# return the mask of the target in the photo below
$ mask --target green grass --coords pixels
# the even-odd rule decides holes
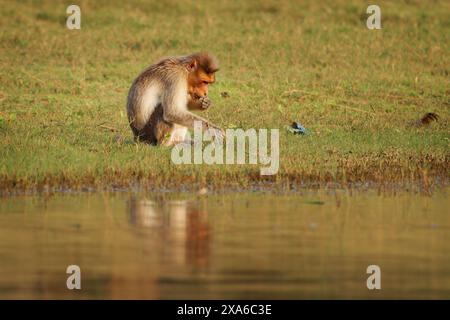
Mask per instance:
[[[225,128],[235,126],[245,128],[279,128],[281,152],[279,175],[263,179],[287,186],[302,184],[334,182],[397,182],[418,181],[432,185],[438,176],[447,184],[449,176],[450,64],[450,6],[448,1],[377,1],[382,11],[382,30],[368,30],[365,25],[367,3],[360,1],[155,1],[77,1],[81,8],[81,30],[68,30],[65,26],[67,1],[2,1],[0,12],[0,189],[3,193],[47,188],[124,187],[139,185],[153,187],[186,188],[207,184],[216,187],[238,186],[245,187],[262,181],[258,166],[173,166],[170,161],[170,150],[134,143],[128,126],[125,109],[126,94],[132,81],[142,69],[163,56],[187,54],[201,50],[212,51],[222,61],[216,84],[210,90],[214,105],[204,116]],[[426,128],[414,128],[409,125],[426,112],[436,112],[441,120]],[[283,129],[294,119],[312,131],[309,136],[296,137]],[[229,92],[230,98],[221,98],[222,91]],[[101,125],[116,128],[114,133]]]

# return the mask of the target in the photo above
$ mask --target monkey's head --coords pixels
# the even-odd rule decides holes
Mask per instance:
[[[215,74],[219,69],[218,63],[215,57],[208,53],[199,53],[189,56],[190,59],[187,66],[188,74],[188,92],[192,99],[198,99],[202,97],[206,97],[208,94],[208,85],[215,82]]]

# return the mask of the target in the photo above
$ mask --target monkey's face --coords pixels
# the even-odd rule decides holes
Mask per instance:
[[[200,69],[198,70],[191,72],[188,77],[188,92],[190,96],[194,99],[199,99],[208,95],[208,85],[214,83],[215,79],[214,73],[207,73]]]

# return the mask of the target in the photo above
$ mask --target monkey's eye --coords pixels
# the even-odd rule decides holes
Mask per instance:
[[[206,81],[201,82],[206,85],[210,84]]]

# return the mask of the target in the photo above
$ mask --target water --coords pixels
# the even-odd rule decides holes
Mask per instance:
[[[450,298],[450,223],[448,190],[441,190],[430,196],[407,193],[380,195],[373,191],[355,192],[339,191],[306,191],[301,194],[275,195],[268,193],[247,193],[205,196],[162,194],[93,194],[0,198],[0,298],[5,299],[129,298],[168,299],[190,298],[223,299],[267,298],[271,299],[366,298]],[[81,268],[81,290],[68,290],[66,268],[73,263]],[[368,265],[379,265],[381,269],[381,290],[367,290]]]

